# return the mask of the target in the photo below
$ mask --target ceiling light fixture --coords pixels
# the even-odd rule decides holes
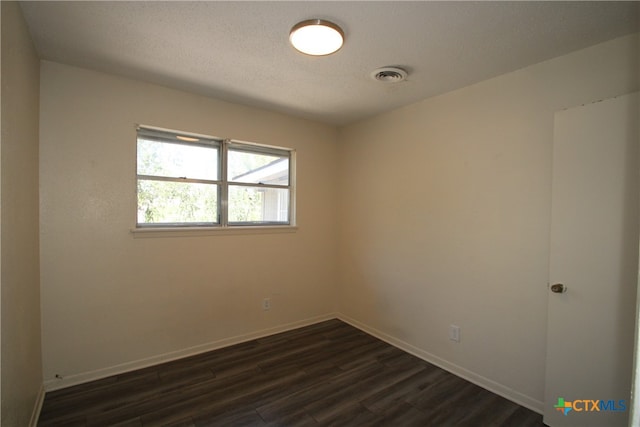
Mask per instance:
[[[303,53],[315,56],[322,56],[332,54],[342,47],[344,39],[344,33],[339,26],[331,22],[320,19],[310,19],[297,24],[291,29],[289,39],[294,48]]]

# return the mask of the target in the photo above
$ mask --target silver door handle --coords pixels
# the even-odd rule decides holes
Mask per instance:
[[[555,293],[563,293],[567,292],[567,288],[564,284],[558,283],[551,286],[551,291]]]

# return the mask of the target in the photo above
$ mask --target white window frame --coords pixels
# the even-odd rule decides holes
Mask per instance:
[[[296,230],[296,212],[295,163],[296,153],[294,149],[231,139],[219,138],[205,135],[148,126],[138,125],[136,129],[136,183],[135,226],[131,231],[135,233],[149,234],[154,237],[157,233],[170,232],[176,232],[180,235],[192,235],[193,233],[229,231],[233,230],[241,234],[248,232],[286,232]],[[138,223],[138,183],[139,179],[152,179],[161,181],[206,183],[218,186],[218,223]],[[145,133],[158,135],[165,143],[218,147],[218,163],[219,179],[213,180],[192,179],[184,177],[175,177],[144,175],[138,174],[137,170],[138,150],[138,138]],[[289,199],[288,221],[229,222],[228,207],[229,186],[260,188],[288,189]],[[288,185],[256,183],[246,183],[230,181],[227,176],[227,166],[229,150],[235,150],[263,154],[269,154],[288,158],[289,165]],[[185,141],[185,137],[200,140],[196,142]]]

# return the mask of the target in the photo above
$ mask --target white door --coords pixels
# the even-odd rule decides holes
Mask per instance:
[[[640,174],[639,169],[638,94],[632,94],[558,112],[555,116],[553,164],[551,240],[550,257],[550,285],[562,284],[549,289],[544,423],[552,427],[573,426],[615,427],[628,425],[633,354],[638,257]]]

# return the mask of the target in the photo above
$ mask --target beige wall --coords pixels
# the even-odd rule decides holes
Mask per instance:
[[[0,180],[1,264],[1,414],[1,426],[27,426],[34,410],[42,398],[42,375],[40,329],[38,205],[38,137],[39,61],[17,3],[2,1],[1,6],[1,102]]]
[[[348,319],[421,355],[539,411],[543,400],[550,215],[551,163],[554,111],[638,90],[638,36],[617,39],[403,108],[342,129],[339,136],[341,144],[340,253],[341,291],[339,295],[339,311]],[[461,326],[461,341],[458,345],[448,339],[449,324]]]
[[[141,82],[44,61],[41,70],[41,137],[40,142],[42,306],[44,379],[53,388],[225,344],[265,332],[296,325],[333,313],[337,279],[336,182],[337,145],[335,128],[268,112],[230,104]],[[135,162],[136,150],[135,127],[137,123],[297,149],[297,215],[299,228],[296,233],[143,238],[130,232],[135,220]],[[264,296],[272,299],[271,311],[264,312],[260,305]],[[61,381],[52,380],[57,373],[66,378]]]

